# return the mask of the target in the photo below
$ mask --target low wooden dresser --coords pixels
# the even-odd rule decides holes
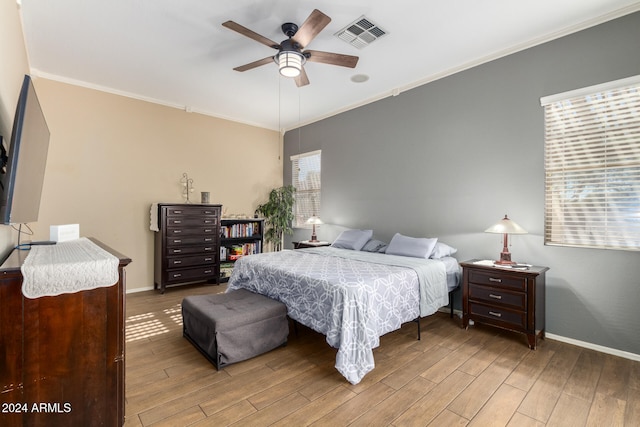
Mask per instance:
[[[472,260],[460,263],[463,269],[463,328],[467,328],[470,320],[525,334],[530,348],[535,350],[537,343],[537,337],[544,338],[545,322],[545,273],[548,267],[532,266],[523,270],[477,264],[478,260]]]
[[[159,203],[158,208],[158,229],[155,238],[154,263],[154,289],[159,289],[163,294],[168,285],[196,282],[213,281],[219,283],[220,268],[219,251],[221,205],[195,204],[169,204]]]
[[[92,238],[95,244],[119,259],[118,270],[118,281],[111,286],[35,298],[28,298],[23,295],[23,277],[21,269],[30,251],[14,249],[0,267],[0,425],[4,427],[21,426],[124,426],[125,396],[125,268],[132,260]],[[80,272],[76,278],[79,283],[83,280]]]

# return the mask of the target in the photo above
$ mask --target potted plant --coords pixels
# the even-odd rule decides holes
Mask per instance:
[[[294,219],[293,207],[295,199],[295,194],[296,188],[292,185],[288,185],[271,190],[268,201],[258,206],[255,212],[265,218],[266,224],[265,240],[273,245],[274,251],[279,251],[282,247],[284,234],[293,234],[292,223]]]

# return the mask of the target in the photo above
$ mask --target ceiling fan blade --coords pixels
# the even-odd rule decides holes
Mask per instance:
[[[274,60],[272,56],[270,56],[241,66],[237,67],[234,68],[235,71],[243,72],[254,68],[274,62]]]
[[[299,44],[301,48],[305,47],[331,22],[331,18],[315,8],[309,16],[300,27],[296,33],[292,38],[295,42]]]
[[[360,57],[354,56],[335,53],[312,50],[307,50],[302,53],[307,57],[307,61],[335,65],[352,68],[355,68]]]
[[[222,24],[223,26],[239,33],[256,41],[274,49],[279,49],[280,44],[273,41],[245,27],[232,21],[227,21]]]
[[[301,69],[301,73],[296,77],[295,76],[295,80],[297,87],[300,87],[305,86],[309,84],[309,80],[305,70],[303,66]]]

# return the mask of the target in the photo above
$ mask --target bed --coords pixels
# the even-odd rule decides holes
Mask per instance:
[[[379,345],[379,337],[389,332],[399,329],[402,324],[434,313],[441,307],[448,305],[450,291],[458,287],[460,279],[459,267],[455,258],[427,259],[351,250],[333,247],[321,247],[265,253],[243,257],[237,261],[229,281],[227,291],[243,288],[283,302],[287,307],[290,318],[326,336],[327,343],[338,350],[335,367],[350,383],[357,384],[375,366],[372,350]]]

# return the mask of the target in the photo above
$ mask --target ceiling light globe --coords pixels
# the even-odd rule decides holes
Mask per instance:
[[[296,52],[292,52],[284,51],[286,52],[281,52],[278,56],[279,71],[282,76],[287,77],[296,77],[300,75],[303,61],[303,57],[300,53]]]

